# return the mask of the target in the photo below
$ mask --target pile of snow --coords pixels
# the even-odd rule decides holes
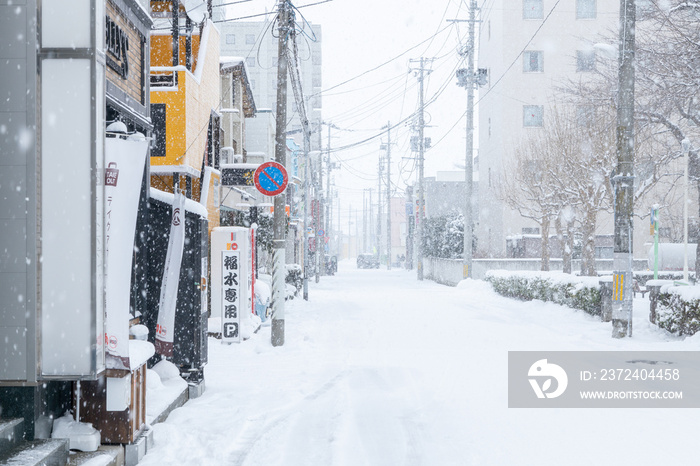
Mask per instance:
[[[147,362],[155,353],[155,349],[153,344],[147,341],[137,340],[129,340],[129,360],[131,369],[136,369]]]
[[[172,363],[166,360],[162,360],[151,369],[147,370],[146,405],[146,422],[150,424],[178,398],[183,391],[187,390],[187,382],[180,377],[179,369]]]
[[[51,437],[57,439],[69,439],[69,448],[72,450],[78,450],[86,452],[96,451],[100,445],[101,437],[99,431],[93,428],[92,424],[79,422],[75,421],[72,415],[68,411],[65,415],[54,420],[53,425],[53,429]]]
[[[255,294],[260,303],[266,306],[270,304],[271,298],[271,288],[268,282],[258,280],[255,285]]]
[[[262,322],[260,317],[254,314],[250,313],[246,313],[241,316],[241,337],[243,340],[247,340],[251,338],[260,328]]]
[[[148,327],[142,324],[138,324],[130,327],[129,331],[132,336],[137,340],[141,340],[143,341],[147,340],[148,334],[149,332]]]

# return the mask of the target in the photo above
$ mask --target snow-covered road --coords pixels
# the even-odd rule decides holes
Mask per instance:
[[[484,281],[468,281],[455,288],[415,280],[415,273],[402,270],[358,270],[346,260],[335,277],[322,277],[320,284],[310,283],[310,302],[297,299],[286,304],[286,345],[274,349],[270,344],[270,328],[265,327],[249,341],[230,347],[210,338],[205,394],[173,412],[167,422],[154,426],[156,446],[143,459],[142,465],[383,465],[483,465],[698,464],[696,440],[700,427],[700,418],[693,409],[511,409],[507,408],[507,351],[512,350],[698,350],[700,338],[676,339],[646,324],[647,301],[635,302],[635,338],[613,341],[609,325],[578,311],[542,302],[524,303],[497,296]]]

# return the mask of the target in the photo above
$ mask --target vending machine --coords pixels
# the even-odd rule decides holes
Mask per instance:
[[[255,237],[253,229],[242,227],[217,227],[212,230],[211,239],[211,316],[214,322],[219,318],[222,343],[239,343],[241,339],[241,328],[244,323],[244,319],[249,319],[251,314],[255,314],[254,301],[255,273]]]

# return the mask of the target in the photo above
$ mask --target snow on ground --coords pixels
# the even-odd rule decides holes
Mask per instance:
[[[697,464],[696,439],[700,424],[696,411],[688,409],[508,409],[507,404],[507,352],[511,350],[698,350],[700,337],[678,339],[648,324],[648,299],[635,299],[634,339],[612,340],[611,326],[581,312],[550,303],[517,301],[497,296],[486,282],[467,280],[455,288],[415,280],[415,271],[358,269],[349,261],[343,261],[336,275],[311,284],[308,303],[298,298],[286,304],[286,345],[272,348],[268,326],[241,345],[226,346],[210,338],[205,394],[173,412],[165,423],[154,425],[155,444],[140,465],[349,465],[482,465]]]

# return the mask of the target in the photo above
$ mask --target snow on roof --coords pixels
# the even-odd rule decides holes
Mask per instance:
[[[220,58],[221,70],[226,69],[230,67],[234,67],[238,65],[243,64],[245,60],[243,57],[236,57],[222,56]]]
[[[206,208],[201,204],[190,199],[185,199],[185,209],[190,212],[200,216],[204,218],[208,218],[208,212]],[[163,202],[172,206],[174,202],[174,194],[172,193],[161,191],[152,187],[150,189],[150,198]]]

